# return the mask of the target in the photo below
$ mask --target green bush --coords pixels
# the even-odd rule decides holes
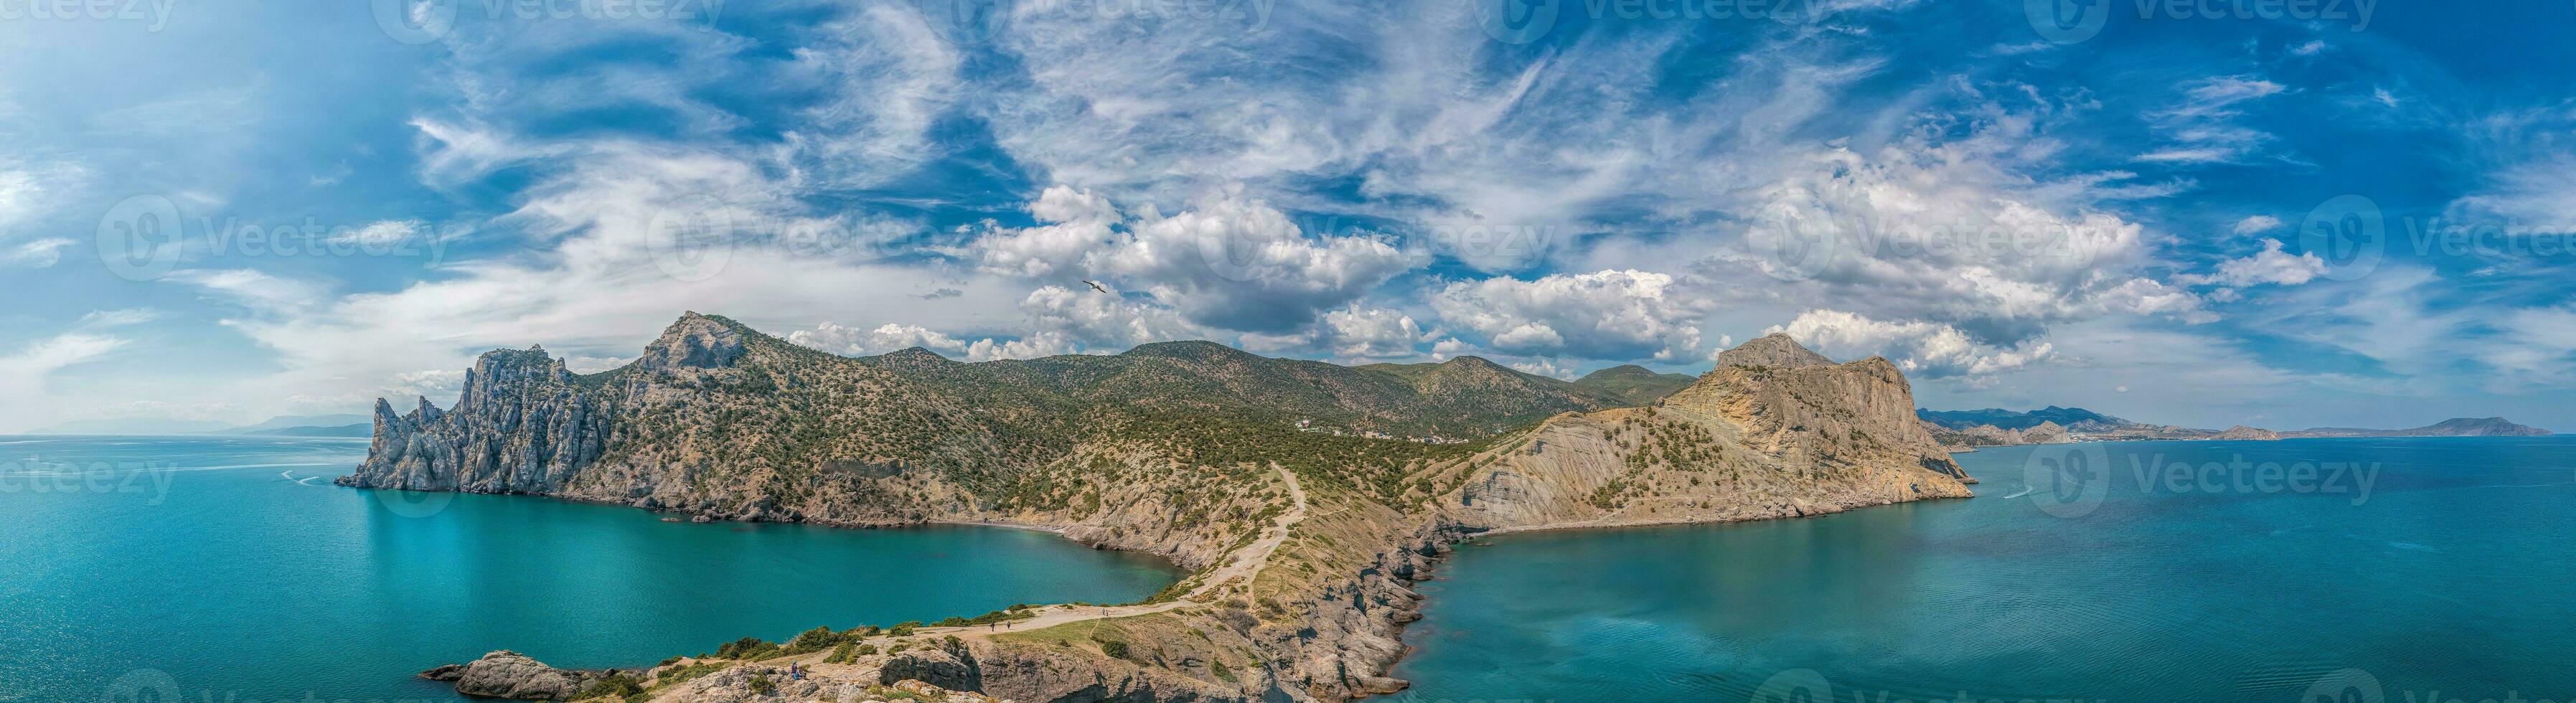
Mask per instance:
[[[1129,646],[1125,642],[1117,640],[1105,640],[1100,642],[1101,650],[1107,656],[1119,659],[1128,659],[1130,652]]]
[[[613,673],[608,676],[592,683],[571,697],[574,700],[604,697],[616,697],[620,698],[642,692],[644,688],[638,679],[621,673]]]
[[[780,655],[784,652],[778,645],[753,637],[746,637],[720,646],[714,656],[721,658],[743,660],[756,660]]]

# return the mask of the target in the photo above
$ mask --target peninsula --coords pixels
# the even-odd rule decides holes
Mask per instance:
[[[796,346],[721,317],[687,313],[622,369],[577,375],[540,348],[490,351],[477,360],[454,407],[376,405],[369,458],[339,484],[364,488],[538,495],[622,504],[694,520],[792,521],[856,527],[976,522],[1048,529],[1095,546],[1161,554],[1192,574],[1144,603],[1029,605],[937,623],[828,623],[786,642],[745,641],[627,671],[563,671],[507,651],[425,673],[472,694],[524,698],[690,701],[778,700],[1339,701],[1402,690],[1407,683],[1388,677],[1420,598],[1414,589],[1458,540],[1505,531],[1731,521],[1818,515],[1865,506],[1972,495],[1965,475],[1918,420],[1906,377],[1884,358],[1837,364],[1777,334],[1723,353],[1716,368],[1685,384],[1629,371],[1579,384],[1521,373],[1473,356],[1420,365],[1358,367],[1262,357],[1206,341],[1148,344],[1119,355],[960,363],[920,349],[854,359]]]

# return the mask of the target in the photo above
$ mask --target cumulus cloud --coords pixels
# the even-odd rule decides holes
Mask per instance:
[[[2200,275],[2187,274],[2175,277],[2178,281],[2193,285],[2214,284],[2238,288],[2264,284],[2291,286],[2303,284],[2325,273],[2326,263],[2313,253],[2305,252],[2294,256],[2285,252],[2281,241],[2267,238],[2261,251],[2249,256],[2222,262],[2214,274]]]
[[[1245,348],[1259,351],[1284,352],[1313,349],[1343,360],[1388,360],[1422,357],[1421,346],[1442,335],[1438,330],[1426,333],[1412,316],[1396,310],[1354,304],[1347,307],[1326,312],[1318,323],[1304,333],[1289,335],[1246,334],[1241,338]]]
[[[865,330],[840,325],[827,321],[810,330],[796,330],[787,335],[786,340],[791,343],[846,356],[870,356],[920,346],[952,357],[964,353],[969,344],[945,334],[914,325],[888,324]]]
[[[2057,184],[2036,184],[2015,167],[2029,156],[2019,150],[2038,138],[2028,117],[1998,111],[1991,126],[1954,139],[1921,132],[1868,153],[1836,147],[1806,154],[1776,180],[1752,191],[1740,246],[1703,260],[1703,273],[1720,289],[1793,306],[1822,298],[1883,319],[1923,319],[1954,326],[1982,343],[2012,345],[2037,337],[2050,326],[2117,312],[2150,311],[2204,320],[2195,297],[2134,273],[2156,254],[2143,225],[2087,205],[2109,181],[2098,177]]]
[[[1508,353],[1543,356],[1567,355],[1597,359],[1670,361],[1697,358],[1703,341],[1695,321],[1709,310],[1707,299],[1680,292],[1672,275],[1634,270],[1607,270],[1583,274],[1558,274],[1531,280],[1502,277],[1452,283],[1430,296],[1430,303],[1445,324],[1484,336],[1487,347]]]
[[[1277,334],[1297,331],[1314,322],[1321,311],[1353,302],[1419,262],[1419,256],[1376,238],[1357,235],[1309,236],[1284,213],[1262,201],[1232,192],[1168,216],[1149,206],[1125,218],[1101,196],[1061,186],[1048,188],[1029,210],[1046,225],[990,232],[974,248],[987,272],[1029,276],[1081,276],[1140,287],[1157,303],[1178,311],[1193,324],[1222,329]]]
[[[2004,350],[1978,344],[1952,326],[1920,321],[1881,321],[1843,311],[1820,309],[1805,312],[1785,325],[1769,328],[1766,333],[1784,333],[1834,358],[1847,359],[1876,355],[1888,358],[1909,374],[1932,378],[1966,375],[1982,375],[2019,368],[2048,357],[2053,352],[2050,343],[2038,342]]]

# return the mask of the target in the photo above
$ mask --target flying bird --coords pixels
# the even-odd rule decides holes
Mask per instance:
[[[1095,282],[1088,280],[1082,281],[1095,290],[1104,293],[1111,293],[1106,288]]]

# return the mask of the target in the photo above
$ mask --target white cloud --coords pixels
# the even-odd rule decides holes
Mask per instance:
[[[1932,378],[1966,375],[1984,375],[2019,368],[2050,356],[2053,346],[2041,341],[2006,350],[1977,344],[1957,329],[1941,324],[1918,321],[1886,322],[1843,311],[1820,309],[1803,313],[1786,325],[1769,328],[1765,333],[1785,333],[1831,357],[1848,360],[1873,355],[1887,357],[1910,375]]]
[[[1940,140],[1927,131],[1867,153],[1838,148],[1810,153],[1775,181],[1751,191],[1740,247],[1724,248],[1703,263],[1704,291],[1798,308],[1822,299],[1880,319],[1923,319],[1951,325],[1987,344],[2016,344],[2041,335],[2049,326],[2117,312],[2151,311],[2188,319],[2203,318],[2191,296],[2134,273],[2157,257],[2144,226],[2087,205],[2111,179],[2091,177],[2056,183],[2038,183],[2013,168],[2024,158],[2019,150],[2038,139],[2027,119],[1996,112],[1990,127],[1959,138]]]
[[[56,373],[76,365],[96,361],[129,344],[123,337],[79,330],[34,340],[14,349],[0,350],[0,396],[9,398],[10,402],[0,405],[0,429],[22,431],[59,419],[66,404],[48,384]]]
[[[2283,250],[2284,244],[2276,239],[2266,239],[2262,251],[2249,256],[2222,262],[2214,274],[2176,276],[2178,281],[2193,285],[2215,284],[2237,288],[2266,284],[2289,286],[2304,284],[2326,272],[2326,263],[2313,253],[2306,252],[2293,256]]]
[[[793,331],[785,338],[791,343],[847,356],[867,356],[887,353],[917,346],[953,357],[965,353],[969,344],[947,335],[918,326],[889,323],[873,329],[865,330],[824,322],[814,329]]]
[[[861,7],[855,16],[828,24],[815,34],[823,45],[795,48],[794,78],[826,86],[845,99],[826,100],[805,112],[803,125],[786,136],[802,160],[814,163],[813,173],[848,186],[876,186],[903,175],[940,151],[929,137],[935,121],[956,102],[961,88],[957,73],[964,59],[955,47],[938,35],[917,6],[909,3],[879,3]]]
[[[1167,217],[1148,206],[1131,218],[1113,220],[1116,211],[1100,196],[1062,186],[1048,188],[1030,208],[1033,214],[1052,223],[1029,228],[996,230],[979,239],[975,249],[985,269],[994,273],[1039,277],[1076,275],[1144,289],[1158,303],[1177,311],[1193,324],[1222,329],[1278,334],[1299,331],[1315,321],[1321,311],[1353,302],[1418,263],[1420,257],[1378,239],[1361,236],[1308,236],[1284,213],[1259,200],[1229,193]]]
[[[1583,274],[1559,274],[1528,281],[1506,277],[1452,283],[1430,296],[1430,303],[1445,324],[1484,335],[1487,347],[1514,354],[1548,356],[1567,354],[1583,358],[1629,360],[1653,359],[1667,361],[1699,358],[1702,339],[1695,321],[1710,307],[1705,299],[1682,293],[1671,275],[1633,270],[1606,270]]]
[[[2253,215],[2238,221],[2231,229],[2234,234],[2241,235],[2257,234],[2273,230],[2280,227],[2284,224],[2279,218],[2267,215]]]
[[[372,223],[363,227],[338,233],[331,238],[331,243],[372,247],[381,247],[400,243],[425,231],[426,225],[418,220],[385,220]]]
[[[16,246],[0,250],[0,266],[9,266],[33,268],[46,268],[55,265],[60,259],[60,251],[76,243],[74,239],[62,238],[44,238],[21,243]]]
[[[2505,166],[2490,175],[2480,189],[2455,201],[2450,207],[2450,217],[2465,224],[2495,227],[2514,233],[2537,232],[2561,233],[2576,232],[2576,189],[2569,186],[2576,181],[2576,150],[2542,155]]]
[[[1510,368],[1531,374],[1572,381],[1581,375],[1572,368],[1559,366],[1553,359],[1539,358],[1509,363]]]
[[[2180,163],[2240,162],[2274,138],[2271,134],[2238,124],[2247,103],[2288,91],[2279,83],[2245,75],[2213,77],[2185,84],[2182,99],[2171,108],[2148,116],[2167,145],[2137,157],[2141,161]]]

